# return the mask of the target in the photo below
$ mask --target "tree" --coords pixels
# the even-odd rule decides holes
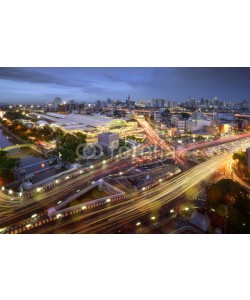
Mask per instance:
[[[210,186],[206,191],[207,195],[208,205],[210,209],[214,209],[218,215],[221,215],[224,219],[227,214],[227,222],[230,227],[230,231],[233,233],[243,233],[250,232],[250,222],[248,214],[249,206],[249,202],[248,195],[245,189],[243,188],[237,183],[229,179],[223,179],[218,182]]]
[[[76,133],[75,135],[67,133],[59,140],[57,142],[58,147],[61,148],[66,149],[70,149],[74,151],[76,151],[77,146],[81,144],[86,144],[86,135],[79,132],[80,133]]]
[[[119,139],[119,147],[122,147],[126,145],[126,143],[124,139]]]
[[[233,155],[233,159],[236,160],[238,160],[240,164],[244,165],[246,160],[246,152],[240,151],[239,152],[235,152]]]
[[[0,175],[3,179],[8,180],[13,176],[12,169],[19,166],[20,164],[20,159],[16,158],[9,157],[7,156],[7,152],[3,150],[0,150]]]
[[[62,158],[61,156],[63,162],[67,164],[68,163],[73,163],[76,157],[76,155],[75,151],[74,151],[71,149],[63,149],[59,152],[62,154]]]

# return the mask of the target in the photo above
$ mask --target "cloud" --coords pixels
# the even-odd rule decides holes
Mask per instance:
[[[100,99],[105,99],[109,97],[124,99],[129,93],[133,99],[143,98],[148,99],[155,97],[162,97],[182,100],[189,96],[196,97],[212,97],[217,96],[226,100],[250,99],[250,68],[172,68],[108,68],[53,68],[0,68],[0,94],[2,99],[9,98],[8,95],[13,95],[14,98],[29,100],[43,99],[44,95],[57,95],[62,97],[80,99],[89,98],[90,93],[93,100]]]

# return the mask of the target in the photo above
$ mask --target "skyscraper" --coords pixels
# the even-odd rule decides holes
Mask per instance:
[[[62,99],[59,97],[55,97],[57,98],[54,98],[53,104],[53,108],[56,109],[58,109],[59,105],[63,104],[62,103]]]

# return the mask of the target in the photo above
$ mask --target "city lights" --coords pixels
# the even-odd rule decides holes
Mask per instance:
[[[47,78],[54,78],[54,83],[59,82],[64,70],[35,68],[41,90],[29,90],[30,82],[19,80],[10,72],[9,79],[13,76],[13,87],[18,87],[21,95],[15,96],[15,88],[9,96],[10,86],[6,87],[2,96],[12,100],[0,103],[0,190],[1,194],[0,227],[1,233],[75,233],[199,233],[247,233],[250,229],[249,212],[250,170],[250,100],[241,99],[241,93],[232,93],[232,87],[238,90],[238,83],[232,84],[230,89],[220,90],[220,72],[209,69],[203,89],[196,81],[198,77],[196,68],[187,68],[188,72],[177,69],[183,75],[170,77],[170,72],[163,72],[157,77],[154,69],[141,70],[128,68],[124,74],[117,69],[117,74],[122,75],[127,87],[121,86],[119,80],[114,80],[115,72],[111,69],[108,83],[105,87],[107,78],[96,71],[68,68],[63,79],[65,87],[58,89],[57,84],[53,84],[53,91],[48,91]],[[74,81],[86,82],[87,88],[89,77],[102,86],[88,96],[88,88],[84,92],[68,89]],[[184,87],[172,89],[178,79],[182,84],[187,72],[190,83],[190,98]],[[207,81],[210,73],[216,75],[216,90],[212,83]],[[109,93],[111,82],[115,83],[116,92]],[[229,73],[223,69],[224,75],[243,71],[231,69]],[[171,84],[167,89],[163,83],[170,80]],[[212,95],[217,92],[222,97]],[[27,78],[25,73],[21,78]],[[132,78],[134,83],[130,86]]]

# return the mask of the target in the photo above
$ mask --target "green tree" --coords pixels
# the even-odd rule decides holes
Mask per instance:
[[[122,147],[126,145],[126,143],[124,139],[119,139],[119,147]]]
[[[223,179],[218,182],[212,185],[206,190],[208,203],[209,208],[215,210],[217,214],[221,215],[223,217],[227,217],[227,222],[230,228],[230,232],[235,233],[243,233],[250,232],[250,222],[248,214],[249,206],[249,202],[248,195],[245,189],[243,188],[237,183],[229,179]]]
[[[9,157],[7,156],[7,152],[3,150],[0,150],[0,175],[3,179],[8,180],[13,176],[12,169],[19,166],[20,164],[20,159],[16,158]]]
[[[239,152],[235,152],[233,155],[233,159],[236,160],[238,160],[240,164],[244,165],[246,160],[246,152],[240,151]]]
[[[60,150],[60,152],[62,156],[62,158],[61,156],[63,162],[66,163],[73,163],[76,157],[76,155],[75,151],[74,151],[71,149],[64,149]]]

